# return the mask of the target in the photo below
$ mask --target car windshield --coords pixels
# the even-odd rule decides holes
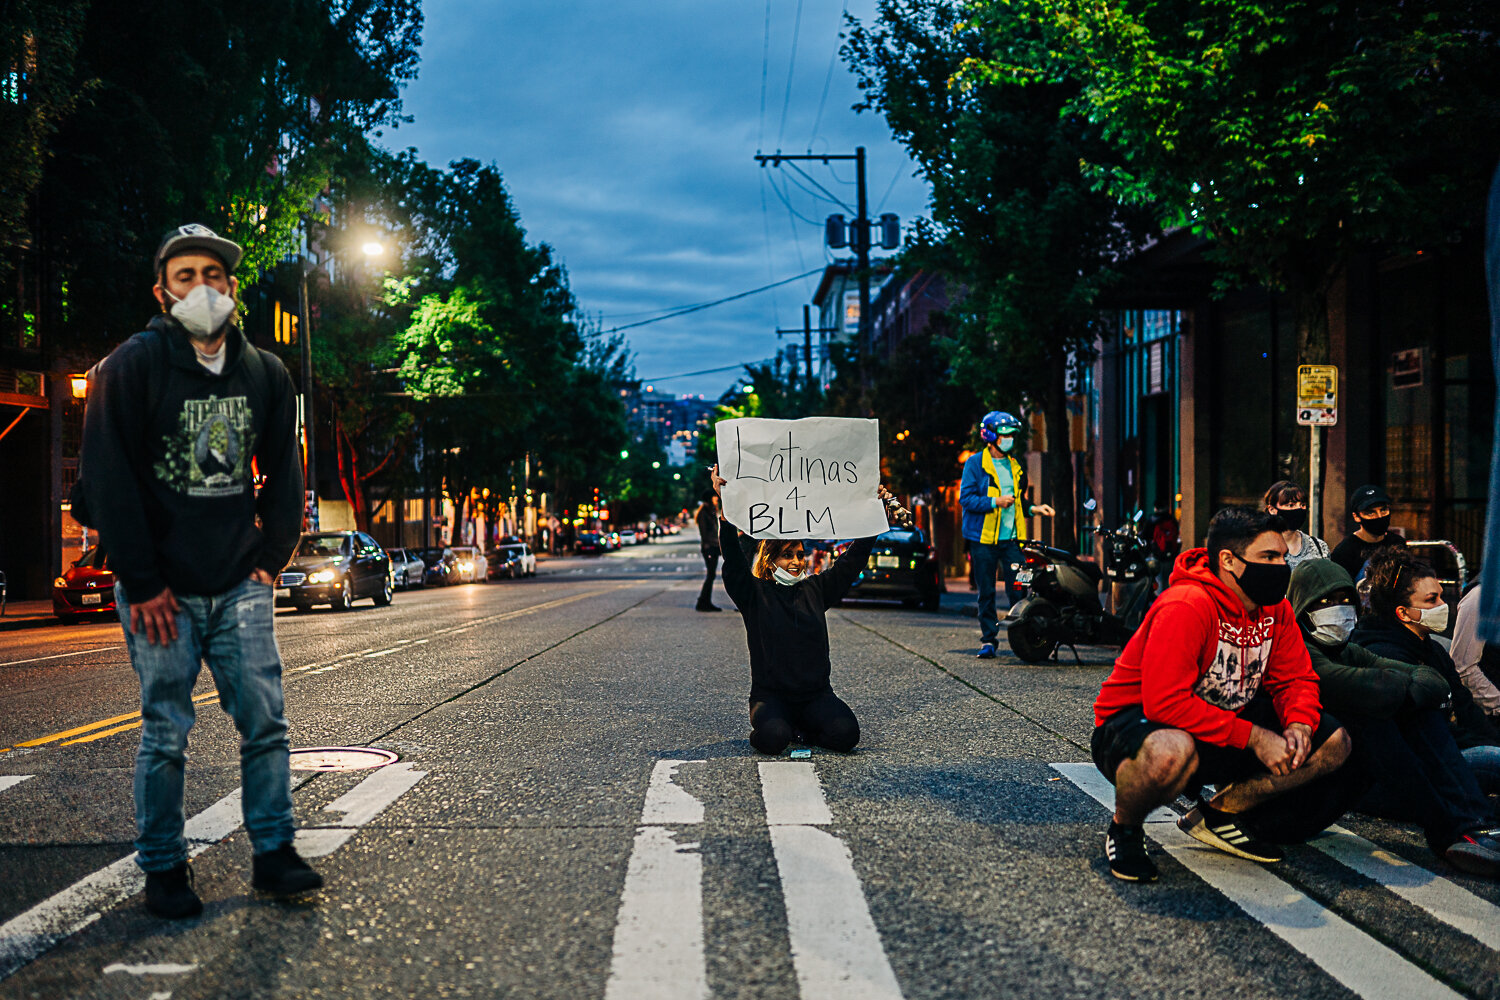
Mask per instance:
[[[445,549],[439,548],[428,548],[420,551],[420,556],[426,565],[430,566],[435,565],[442,561]]]
[[[345,542],[344,536],[339,535],[311,535],[303,537],[296,552],[296,557],[308,558],[329,557],[337,557],[343,553]]]
[[[81,568],[102,569],[107,567],[99,546],[91,546],[83,551],[78,559],[71,565],[75,568]]]

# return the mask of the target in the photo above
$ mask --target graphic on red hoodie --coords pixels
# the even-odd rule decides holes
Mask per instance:
[[[1237,712],[1249,703],[1259,689],[1262,676],[1270,657],[1275,620],[1274,616],[1264,616],[1257,621],[1242,625],[1223,620],[1219,622],[1217,651],[1213,661],[1194,686],[1194,693],[1208,703],[1231,712]]]
[[[1094,704],[1096,726],[1125,708],[1142,711],[1150,720],[1180,729],[1207,743],[1243,749],[1248,741],[1253,724],[1237,715],[1260,690],[1271,697],[1283,727],[1300,722],[1316,728],[1322,715],[1316,676],[1289,602],[1247,612],[1243,602],[1213,570],[1204,547],[1183,552],[1175,564],[1169,588],[1153,603],[1142,623],[1118,657]]]

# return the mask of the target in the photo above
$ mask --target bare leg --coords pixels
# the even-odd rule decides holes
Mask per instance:
[[[1263,774],[1235,783],[1221,790],[1209,803],[1214,808],[1229,814],[1243,812],[1338,769],[1348,758],[1352,744],[1346,730],[1339,728],[1294,772],[1284,775]]]
[[[1120,764],[1115,775],[1116,801],[1115,822],[1127,826],[1140,825],[1151,810],[1176,798],[1184,789],[1197,767],[1197,757],[1193,738],[1183,730],[1163,729],[1149,733],[1135,757]]]

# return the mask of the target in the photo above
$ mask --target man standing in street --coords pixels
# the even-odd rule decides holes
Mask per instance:
[[[1359,581],[1365,564],[1376,551],[1385,547],[1406,545],[1404,538],[1390,528],[1391,514],[1391,499],[1384,489],[1375,485],[1366,485],[1357,489],[1351,496],[1350,511],[1357,529],[1341,541],[1332,551],[1330,558],[1344,568],[1355,582]]]
[[[997,574],[1004,574],[1009,607],[1021,597],[1015,578],[1024,557],[1019,543],[1027,537],[1027,518],[1034,515],[1053,516],[1056,511],[1047,504],[1030,503],[1026,471],[1011,453],[1022,424],[1012,414],[992,410],[981,419],[979,431],[985,446],[966,461],[961,480],[962,534],[968,545],[971,563],[978,589],[978,615],[981,632],[981,646],[977,656],[982,659],[995,658],[999,626],[996,603]]]
[[[712,593],[721,552],[719,538],[719,518],[716,494],[711,490],[705,492],[695,516],[696,524],[700,534],[700,551],[705,562],[706,576],[695,609],[700,612],[721,612],[721,608],[712,603]]]
[[[146,907],[160,917],[183,918],[201,913],[202,904],[193,887],[184,832],[184,772],[188,734],[196,718],[191,693],[204,661],[213,675],[220,702],[241,735],[242,809],[253,852],[253,886],[280,896],[318,889],[324,881],[295,851],[281,663],[273,626],[274,582],[299,541],[303,485],[295,434],[295,390],[279,358],[250,344],[235,323],[239,246],[198,224],[169,232],[155,254],[155,295],[163,311],[95,368],[86,411],[80,479],[87,519],[98,529],[117,577],[116,602],[141,692],[142,733],[134,777],[138,863],[146,873]],[[265,482],[256,496],[252,461]]]

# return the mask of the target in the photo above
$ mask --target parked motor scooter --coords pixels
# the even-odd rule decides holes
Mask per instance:
[[[1080,663],[1075,644],[1123,645],[1139,626],[1156,593],[1157,557],[1148,541],[1138,532],[1142,513],[1138,510],[1132,520],[1103,536],[1103,568],[1068,551],[1034,541],[1022,542],[1025,564],[1018,573],[1017,581],[1028,586],[1027,595],[1011,609],[1005,621],[1011,650],[1026,663],[1042,662],[1054,656],[1061,645],[1069,646]],[[1116,613],[1105,611],[1099,597],[1100,583],[1122,584]]]

